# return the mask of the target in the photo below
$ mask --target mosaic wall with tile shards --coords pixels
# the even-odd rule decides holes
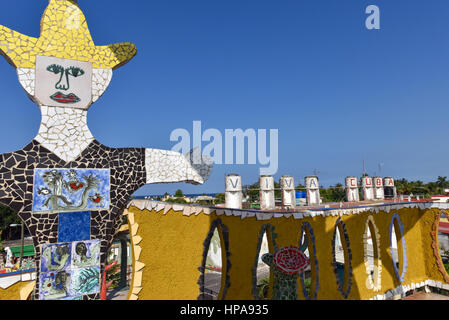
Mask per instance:
[[[4,186],[0,190],[0,202],[16,211],[33,236],[33,241],[36,248],[36,261],[40,260],[40,250],[42,244],[58,243],[59,213],[55,212],[37,213],[33,211],[33,197],[34,171],[38,168],[85,168],[110,169],[111,174],[110,187],[110,210],[91,211],[90,232],[90,239],[101,239],[101,272],[103,272],[107,255],[107,251],[122,223],[122,214],[131,194],[146,183],[145,162],[145,150],[140,148],[116,149],[108,148],[95,141],[87,148],[77,160],[67,163],[57,157],[34,140],[22,150],[11,153],[0,155],[0,180]],[[98,299],[98,294],[85,296],[86,299]],[[37,289],[34,297],[38,298]],[[37,288],[39,287],[39,280],[37,280]]]

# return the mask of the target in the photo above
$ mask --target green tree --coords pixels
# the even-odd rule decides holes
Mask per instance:
[[[183,198],[184,196],[183,191],[179,189],[175,192],[175,197],[178,198]]]
[[[257,182],[253,184],[248,186],[248,185],[243,187],[243,193],[244,197],[249,196],[249,200],[251,203],[256,202],[258,201],[259,197],[259,182]]]
[[[0,238],[1,240],[1,235],[3,230],[12,224],[20,224],[21,222],[20,218],[18,216],[14,211],[7,207],[2,205],[0,205]]]
[[[323,202],[340,202],[345,200],[346,194],[345,189],[342,184],[337,184],[334,186],[332,186],[326,189],[327,188],[321,188],[320,191],[320,195],[323,199]]]
[[[183,198],[172,198],[168,200],[167,201],[167,202],[174,203],[187,203],[187,201]]]
[[[225,194],[223,193],[219,193],[221,194],[217,194],[215,198],[215,202],[216,204],[220,204],[225,203]]]
[[[444,194],[445,193],[444,190],[449,188],[449,181],[447,181],[447,177],[438,176],[436,183],[438,186],[439,190],[438,190],[440,194]]]

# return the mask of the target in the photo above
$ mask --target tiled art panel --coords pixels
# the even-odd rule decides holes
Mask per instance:
[[[105,169],[35,169],[34,179],[33,212],[52,212],[56,211],[63,212],[82,211],[89,210],[93,211],[108,210],[110,199],[110,170]]]
[[[91,241],[81,241],[72,243],[72,256],[71,265],[72,269],[79,268],[91,267],[96,266],[100,264],[100,242],[96,240]]]
[[[47,272],[62,271],[70,268],[71,262],[71,252],[72,246],[68,243],[62,243],[60,244],[55,244],[43,245],[41,250],[42,254],[41,259],[40,269],[43,273]]]
[[[69,288],[71,279],[70,278],[70,273],[64,270],[61,271],[48,273],[40,273],[40,283],[41,285],[39,297],[40,300],[54,300],[65,299],[70,297],[70,292]]]
[[[73,296],[93,294],[100,292],[100,266],[96,266],[94,267],[90,267],[72,270],[71,279],[71,289],[70,294]]]
[[[100,287],[100,240],[86,241],[45,245],[42,246],[42,255],[41,264],[39,300],[72,300],[77,299],[81,296],[99,293]]]
[[[69,212],[65,213],[59,213],[59,219],[58,242],[69,242],[85,240],[90,240],[90,229],[91,225],[90,223],[91,217],[90,212]]]

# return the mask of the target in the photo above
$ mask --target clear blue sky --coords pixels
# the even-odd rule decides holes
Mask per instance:
[[[425,181],[435,180],[438,175],[449,176],[449,17],[449,1],[445,0],[373,0],[369,1],[299,0],[146,0],[78,0],[85,15],[96,45],[127,41],[135,43],[139,53],[128,65],[115,71],[112,83],[105,95],[90,108],[88,120],[92,132],[101,143],[113,147],[147,147],[169,149],[175,144],[169,140],[170,133],[177,128],[192,130],[192,121],[201,120],[205,128],[229,129],[250,128],[279,129],[279,169],[276,179],[285,174],[293,175],[298,183],[317,168],[322,185],[342,183],[347,175],[361,176],[363,159],[369,174],[375,174],[378,162],[383,162],[382,175]],[[22,148],[36,136],[40,121],[40,112],[18,83],[14,70],[2,59],[0,63],[0,105],[2,117],[0,129],[0,154]],[[4,3],[0,12],[0,24],[38,38],[40,18],[48,2],[44,0],[17,0]],[[184,184],[145,186],[136,194],[174,192],[178,187],[188,193],[223,192],[224,176],[228,173],[240,173],[245,184],[258,180],[258,166],[216,166],[209,181],[203,187]],[[372,3],[381,9],[381,31],[370,31],[365,28],[365,8]]]

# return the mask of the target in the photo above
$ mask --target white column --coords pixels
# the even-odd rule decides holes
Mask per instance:
[[[280,180],[281,189],[282,195],[282,202],[283,206],[288,208],[295,209],[296,207],[296,196],[294,178],[291,176],[282,176]]]
[[[236,209],[242,209],[242,200],[243,196],[242,189],[242,180],[240,176],[235,174],[231,174],[226,176],[225,183],[226,188],[225,191],[225,195],[226,207]]]
[[[364,176],[366,177],[362,177],[361,182],[362,180],[363,199],[368,201],[373,200],[375,199],[374,195],[373,180],[371,177]]]
[[[375,199],[379,200],[383,200],[385,199],[384,194],[384,190],[383,179],[380,177],[376,177],[372,180],[374,180],[374,189]]]
[[[309,176],[305,178],[305,183],[307,195],[307,202],[308,206],[317,205],[321,203],[320,197],[319,182],[318,177],[314,176]]]
[[[346,184],[346,198],[348,202],[359,202],[360,199],[358,189],[358,181],[357,177],[347,177],[345,182]]]
[[[274,210],[275,208],[274,184],[274,180],[273,176],[261,176],[259,181],[260,183],[260,209],[263,210]]]

